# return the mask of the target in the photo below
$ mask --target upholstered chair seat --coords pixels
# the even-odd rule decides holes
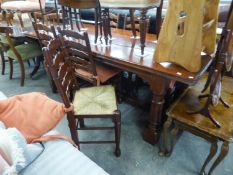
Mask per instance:
[[[7,55],[10,65],[10,79],[12,79],[13,75],[13,60],[15,60],[20,64],[21,78],[21,86],[25,85],[24,84],[25,74],[24,64],[24,61],[28,61],[30,59],[34,59],[34,58],[42,56],[42,51],[39,45],[35,42],[31,42],[27,44],[26,43],[22,43],[18,45],[16,43],[11,37],[13,34],[13,29],[10,27],[4,27],[0,26],[0,43],[3,47],[4,46],[6,45],[7,49],[3,51],[6,52],[6,57]],[[38,69],[38,65],[37,67],[36,65],[32,73],[31,74],[32,77]]]
[[[29,60],[29,59],[37,57],[42,55],[42,53],[41,49],[37,44],[31,43],[29,44],[24,44],[16,46],[15,47],[15,48],[20,55],[23,61]],[[18,60],[17,56],[15,54],[12,49],[9,49],[6,54],[7,56],[8,57],[13,59]]]
[[[40,6],[39,1],[8,1],[10,2],[6,2],[2,3],[1,8],[5,10],[18,11],[23,12],[27,12],[40,11]]]
[[[45,9],[45,0],[26,0],[24,1],[11,1],[5,2],[1,4],[1,9],[11,12],[17,12],[18,17],[20,22],[21,27],[24,28],[23,20],[22,17],[22,13],[31,13],[41,11],[44,9]]]
[[[116,97],[114,87],[110,85],[105,85],[107,86],[99,86],[87,88],[82,88],[78,91],[75,94],[74,101],[73,99],[74,111],[75,115],[88,115],[115,114],[113,113],[117,110]]]
[[[6,74],[5,73],[5,59],[4,52],[6,52],[9,48],[8,42],[6,36],[5,36],[1,34],[0,35],[0,52],[2,67],[2,75]],[[22,43],[13,39],[12,40],[13,44],[16,45],[22,44]]]
[[[100,0],[100,3],[102,7],[117,8],[119,7],[124,8],[141,8],[151,6],[155,6],[156,4],[160,4],[160,1],[162,0],[126,0],[128,1],[124,0]]]

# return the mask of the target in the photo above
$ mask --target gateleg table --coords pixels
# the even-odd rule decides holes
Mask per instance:
[[[155,35],[149,34],[147,35],[145,52],[145,56],[141,57],[140,55],[141,49],[137,42],[139,41],[130,38],[131,32],[126,30],[118,29],[112,29],[113,36],[117,39],[111,41],[109,47],[105,47],[101,44],[97,45],[94,44],[94,32],[93,27],[87,26],[92,48],[92,52],[93,51],[97,60],[102,62],[127,71],[135,73],[144,80],[148,82],[153,95],[152,104],[151,102],[150,112],[148,120],[148,124],[144,131],[144,140],[152,144],[156,144],[159,138],[159,134],[160,134],[163,123],[161,114],[164,102],[164,98],[169,88],[174,85],[174,82],[177,81],[184,83],[188,85],[192,85],[196,84],[210,65],[213,59],[211,56],[203,55],[202,58],[202,66],[199,72],[195,73],[190,72],[181,67],[171,63],[163,63],[161,64],[157,63],[153,57],[154,52],[156,47],[154,42]]]

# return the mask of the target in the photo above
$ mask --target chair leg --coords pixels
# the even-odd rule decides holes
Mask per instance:
[[[111,29],[110,22],[110,13],[108,8],[107,11],[107,24],[108,34],[111,39],[112,37]]]
[[[40,67],[40,63],[41,63],[43,58],[39,57],[36,57],[35,64],[35,66],[33,70],[30,74],[30,77],[34,76],[36,74]]]
[[[79,142],[78,133],[76,129],[76,122],[74,117],[72,113],[73,112],[69,112],[68,114],[67,112],[67,117],[68,123],[70,130],[72,139],[78,147],[79,151],[80,150],[80,146]]]
[[[134,38],[138,37],[137,36],[136,30],[135,26],[134,15],[135,10],[133,9],[128,10],[130,11],[130,21],[132,33]]]
[[[172,119],[170,118],[169,117],[165,123],[164,122],[163,130],[163,134],[161,142],[159,148],[160,148],[159,153],[160,156],[170,156],[170,154],[171,154],[169,150],[170,141],[171,137],[170,139],[170,134],[169,130],[172,124]]]
[[[22,18],[22,13],[17,13],[17,14],[21,27],[24,28],[24,26]]]
[[[98,27],[99,23],[98,25],[99,19],[99,10],[97,7],[95,10],[95,39],[94,43],[96,44],[97,43],[98,35]]]
[[[118,80],[120,81],[116,82],[116,85],[117,89],[116,87],[117,95],[117,99],[118,103],[122,103],[123,99],[122,101],[123,88],[122,85],[122,81],[123,73],[120,73],[119,77],[116,79],[120,79]]]
[[[102,14],[102,10],[99,6],[98,8],[98,18],[100,33],[100,41],[102,41],[103,31],[103,21]]]
[[[85,126],[84,119],[82,118],[83,119],[79,119],[80,128],[84,128]]]
[[[82,19],[78,18],[77,9],[74,9],[75,20],[77,29],[79,30],[77,31],[81,31],[80,25],[81,21],[81,20]],[[78,11],[78,13],[79,13],[79,12]]]
[[[169,156],[173,151],[173,149],[177,139],[177,136],[179,129],[176,125],[171,131],[171,139],[172,137],[171,142],[171,147],[169,152]]]
[[[8,57],[9,61],[10,69],[10,74],[9,78],[12,79],[13,75],[13,59],[9,58]]]
[[[2,75],[6,74],[5,73],[5,61],[4,54],[1,50],[0,52],[2,65]]]
[[[115,153],[116,157],[119,157],[121,155],[120,144],[121,127],[121,115],[120,111],[116,111],[115,124],[115,138],[116,146]]]
[[[20,64],[21,76],[21,86],[24,86],[25,74],[25,72],[24,63],[20,61],[19,64]]]

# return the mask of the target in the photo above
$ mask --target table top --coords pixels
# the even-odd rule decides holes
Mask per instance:
[[[202,66],[199,72],[195,73],[190,72],[179,66],[175,64],[171,63],[163,63],[159,64],[153,57],[155,51],[156,45],[156,35],[151,34],[147,34],[146,42],[145,53],[143,57],[141,55],[140,40],[131,38],[132,32],[127,30],[117,29],[112,29],[113,38],[110,42],[110,46],[106,46],[103,44],[98,40],[97,44],[94,44],[94,26],[86,23],[85,27],[89,35],[92,50],[98,59],[119,68],[137,73],[157,75],[167,78],[171,80],[179,81],[189,85],[192,85],[196,83],[204,73],[212,62],[213,58],[209,56],[205,55],[202,56]],[[29,37],[36,38],[35,32],[28,30],[28,32],[24,30],[24,35]],[[102,38],[103,43],[104,43],[104,38]]]
[[[220,122],[221,128],[217,128],[208,118],[200,114],[189,115],[186,111],[196,111],[203,107],[206,99],[199,100],[198,97],[200,95],[206,81],[207,76],[203,76],[203,78],[195,86],[188,89],[172,106],[167,115],[185,124],[193,127],[204,132],[227,141],[233,142],[233,97],[232,99],[233,91],[232,87],[233,83],[233,79],[229,77],[224,77],[223,79],[222,92],[222,96],[225,101],[230,104],[230,108],[225,108],[220,101],[216,107],[210,106],[210,112],[214,119]]]
[[[132,38],[130,38],[132,35],[131,31],[124,30],[120,29],[112,29],[113,39],[108,47],[101,45],[98,40],[97,45],[94,44],[94,32],[93,27],[88,27],[88,31],[89,37],[91,42],[92,50],[98,58],[102,58],[102,60],[112,64],[120,68],[129,68],[132,72],[132,69],[142,72],[153,75],[154,74],[162,76],[169,79],[182,82],[191,85],[195,84],[200,78],[204,73],[211,63],[213,59],[212,57],[205,55],[202,56],[202,66],[199,72],[195,73],[190,72],[179,66],[175,64],[171,63],[160,63],[162,64],[157,63],[155,59],[153,58],[156,47],[156,35],[151,34],[147,34],[146,42],[145,53],[143,57],[141,56],[140,39],[136,40]]]

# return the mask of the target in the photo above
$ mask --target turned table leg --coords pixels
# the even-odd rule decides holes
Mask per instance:
[[[164,102],[164,98],[169,88],[170,81],[166,79],[159,76],[154,76],[156,75],[149,77],[144,77],[149,83],[153,94],[153,98],[152,100],[150,112],[148,122],[149,122],[144,132],[144,140],[150,143],[151,144],[156,144],[159,138],[159,134],[162,127],[161,116],[162,111]]]
[[[147,9],[142,9],[141,11],[141,15],[139,23],[140,23],[140,35],[141,51],[141,55],[144,55],[144,51],[146,38],[146,30],[147,26],[146,22],[147,24],[146,19]]]

